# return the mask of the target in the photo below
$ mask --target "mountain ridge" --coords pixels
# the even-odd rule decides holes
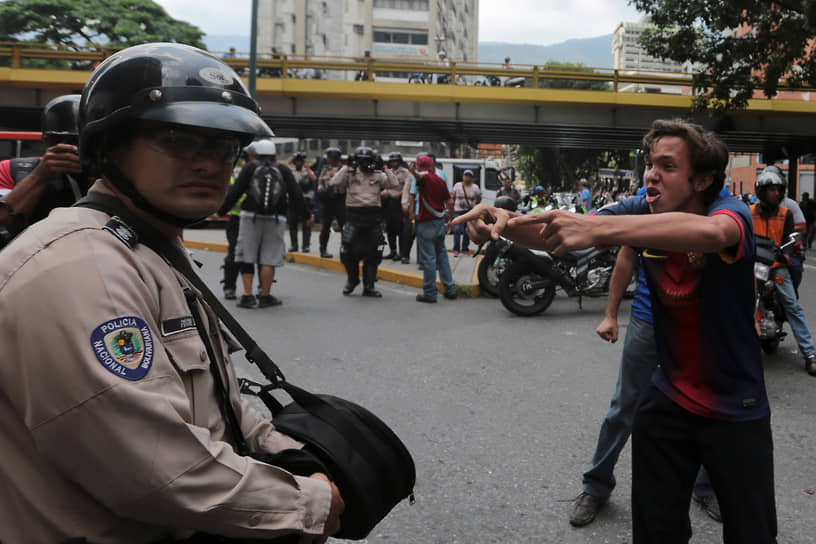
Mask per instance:
[[[601,68],[611,68],[613,64],[611,49],[613,33],[602,36],[574,39],[550,45],[522,44],[488,41],[479,43],[479,62],[502,64],[506,56],[510,56],[512,64],[542,65],[551,62],[581,64],[588,67]],[[203,40],[209,50],[215,52],[225,52],[234,46],[239,53],[249,51],[250,36],[234,35],[206,35]]]

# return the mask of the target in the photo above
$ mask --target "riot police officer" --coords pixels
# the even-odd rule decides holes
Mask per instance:
[[[403,225],[402,192],[407,182],[408,186],[414,178],[409,170],[403,166],[403,156],[398,152],[389,153],[386,173],[393,175],[397,182],[399,192],[395,194],[391,191],[387,191],[383,196],[383,210],[385,217],[387,239],[391,253],[384,258],[396,261],[408,256],[410,248],[406,242],[403,231]]]
[[[397,181],[376,169],[376,154],[372,148],[363,146],[356,149],[349,161],[330,181],[329,186],[344,189],[346,193],[346,209],[348,221],[343,230],[341,249],[341,260],[347,272],[347,282],[343,289],[344,296],[350,294],[359,282],[359,262],[363,260],[363,296],[378,297],[383,295],[373,287],[377,277],[377,268],[382,259],[382,248],[384,244],[381,221],[381,197],[385,194],[399,194]]]
[[[85,85],[79,110],[80,160],[84,168],[99,177],[88,193],[99,207],[60,208],[21,234],[0,253],[0,343],[5,351],[0,363],[0,423],[3,457],[0,472],[0,539],[4,542],[112,542],[131,544],[184,541],[197,532],[219,536],[195,541],[218,542],[220,538],[269,540],[295,532],[302,542],[323,542],[338,529],[343,502],[336,487],[319,471],[305,477],[252,458],[251,452],[276,453],[303,445],[276,430],[264,416],[242,402],[228,344],[212,307],[183,272],[143,241],[154,239],[181,249],[183,228],[214,212],[223,199],[237,155],[255,136],[273,136],[239,76],[219,59],[199,49],[176,43],[149,43],[118,51],[101,63]]]
[[[48,147],[43,157],[14,158],[0,162],[0,248],[6,245],[10,240],[27,226],[46,217],[52,209],[71,205],[87,192],[90,183],[82,171],[78,154],[77,113],[81,95],[74,94],[60,96],[48,102],[43,110],[41,123],[43,140]]]
[[[341,230],[345,223],[345,189],[330,186],[329,182],[339,171],[342,166],[341,161],[342,155],[340,149],[335,147],[328,147],[325,153],[325,160],[318,179],[318,198],[320,209],[321,230],[319,235],[320,253],[321,258],[333,258],[332,254],[327,251],[327,246],[331,230],[331,224],[336,219]]]
[[[306,152],[297,151],[292,157],[289,162],[292,166],[291,170],[295,180],[301,189],[307,210],[311,213],[314,209],[314,198],[317,178],[312,170],[306,163]],[[291,209],[288,219],[290,238],[290,251],[298,251],[298,233],[299,227],[302,231],[302,243],[301,248],[304,253],[310,253],[311,229],[312,224],[311,220],[304,220]]]

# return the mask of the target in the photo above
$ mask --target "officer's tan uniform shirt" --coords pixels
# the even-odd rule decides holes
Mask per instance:
[[[380,192],[384,189],[396,190],[398,186],[396,179],[378,171],[367,173],[363,172],[358,168],[355,172],[345,165],[330,181],[330,186],[343,189],[346,193],[346,204],[347,208],[364,207],[381,207]]]
[[[325,482],[293,476],[286,471],[237,455],[225,440],[225,428],[217,402],[207,351],[195,328],[181,286],[196,290],[151,249],[141,244],[132,249],[102,227],[110,220],[105,213],[84,208],[63,208],[27,230],[0,253],[0,460],[0,540],[3,544],[59,542],[70,537],[85,537],[92,543],[145,543],[168,537],[185,537],[195,530],[237,537],[271,538],[291,528],[321,534],[329,510],[330,488]],[[276,451],[301,445],[276,431],[268,421],[241,401],[223,337],[209,308],[197,297],[222,372],[228,377],[231,400],[250,448]]]
[[[338,187],[331,188],[329,185],[330,180],[339,172],[341,167],[339,165],[335,166],[330,166],[327,162],[323,167],[320,175],[318,179],[318,190],[322,191],[325,190],[329,190],[335,192],[341,192]]]
[[[290,168],[294,178],[299,187],[304,188],[300,181],[304,179],[309,180],[309,172],[311,171],[308,167],[304,165],[300,170],[295,169],[294,167]],[[304,198],[312,199],[314,196],[314,189],[307,191],[303,191]]]

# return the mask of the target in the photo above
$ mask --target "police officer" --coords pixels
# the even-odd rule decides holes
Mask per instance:
[[[317,179],[314,172],[306,163],[306,153],[298,151],[294,154],[288,163],[292,165],[291,170],[296,182],[300,186],[306,206],[310,214],[314,209],[314,198]],[[290,251],[298,251],[298,228],[301,227],[302,233],[302,250],[305,254],[310,252],[311,229],[312,223],[310,219],[305,221],[291,210],[289,216],[288,220],[291,244]]]
[[[377,277],[377,268],[382,259],[382,248],[384,244],[381,222],[381,198],[386,192],[397,193],[397,182],[381,171],[375,169],[376,163],[376,154],[371,147],[358,147],[349,161],[330,181],[329,186],[344,189],[346,193],[346,208],[348,221],[343,230],[340,259],[347,271],[347,282],[343,289],[344,296],[350,294],[359,282],[359,262],[363,260],[363,296],[378,297],[383,295],[373,287]]]
[[[321,229],[319,234],[320,254],[321,258],[333,258],[332,254],[327,251],[327,246],[331,230],[331,224],[336,219],[341,230],[345,223],[345,190],[339,187],[331,187],[328,182],[340,171],[342,154],[339,148],[331,147],[326,149],[325,160],[318,179],[318,198],[320,206]]]
[[[385,216],[387,238],[390,250],[390,254],[384,258],[398,261],[403,256],[407,256],[410,249],[407,245],[403,232],[403,225],[402,192],[406,183],[410,185],[413,177],[409,170],[403,166],[403,156],[398,152],[389,153],[386,173],[394,177],[398,186],[398,192],[388,190],[383,192],[383,212]]]
[[[133,233],[134,216],[168,242],[181,247],[183,228],[216,210],[224,197],[238,152],[256,135],[271,136],[244,84],[230,67],[202,50],[179,44],[142,44],[114,53],[93,72],[83,92],[79,115],[80,157],[83,166],[99,177],[88,193],[125,209],[116,215],[86,207],[61,208],[25,231],[0,253],[0,338],[5,354],[0,360],[0,449],[0,539],[5,543],[73,541],[132,544],[180,541],[202,533],[238,539],[273,539],[289,533],[299,533],[301,542],[321,542],[338,529],[342,500],[336,487],[320,472],[305,478],[238,452],[243,450],[273,452],[302,447],[301,443],[276,431],[272,423],[241,402],[227,344],[213,311],[189,280]]]
[[[42,137],[48,148],[42,157],[15,158],[0,162],[0,248],[4,247],[10,240],[27,226],[46,217],[53,208],[72,204],[87,192],[89,185],[87,178],[82,172],[78,154],[77,114],[80,95],[74,94],[57,97],[47,103],[43,111],[41,123]]]

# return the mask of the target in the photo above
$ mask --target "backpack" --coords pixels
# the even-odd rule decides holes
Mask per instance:
[[[252,178],[246,191],[247,198],[254,212],[264,215],[271,215],[286,214],[286,202],[287,188],[280,171],[271,160],[265,160],[257,166],[253,173]]]

